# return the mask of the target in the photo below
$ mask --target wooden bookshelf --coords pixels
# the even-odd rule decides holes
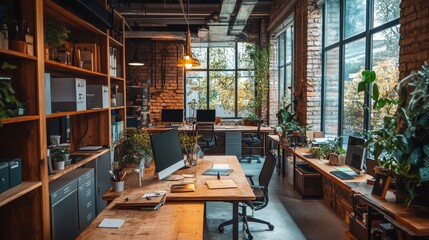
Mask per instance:
[[[51,239],[51,225],[49,187],[49,183],[95,159],[109,151],[112,144],[111,133],[111,113],[120,114],[122,119],[126,119],[125,106],[111,107],[100,109],[90,109],[82,111],[69,111],[46,114],[45,73],[50,73],[51,77],[80,78],[86,79],[86,85],[107,85],[109,89],[109,98],[111,93],[111,81],[118,85],[125,99],[125,37],[116,33],[123,33],[124,27],[124,19],[118,14],[114,12],[114,25],[117,30],[114,37],[109,29],[99,29],[67,9],[59,5],[54,0],[15,0],[5,5],[7,14],[10,19],[24,20],[30,30],[29,34],[34,37],[34,56],[13,50],[0,48],[0,61],[16,66],[16,70],[8,70],[0,73],[10,74],[12,85],[18,99],[25,107],[25,115],[1,120],[0,135],[0,158],[20,158],[22,163],[22,184],[8,190],[0,194],[0,239]],[[93,71],[51,60],[45,59],[44,30],[44,22],[53,19],[70,30],[70,37],[75,43],[96,44],[97,48],[97,71]],[[63,171],[56,171],[52,174],[48,175],[48,161],[47,152],[51,123],[67,117],[70,125],[71,152],[76,152],[79,146],[92,145],[107,146],[102,150],[94,153],[89,157],[75,164],[68,165]],[[110,76],[109,65],[109,46],[117,48],[118,59],[117,63],[121,73],[117,76]],[[107,1],[101,0],[102,6],[107,7]]]

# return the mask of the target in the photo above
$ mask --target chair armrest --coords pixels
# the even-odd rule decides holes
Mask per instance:
[[[265,186],[257,185],[250,185],[252,189],[259,189],[264,190],[266,187]]]
[[[246,174],[245,176],[248,178],[252,186],[253,184],[254,186],[254,180],[253,179],[254,175],[252,174]]]

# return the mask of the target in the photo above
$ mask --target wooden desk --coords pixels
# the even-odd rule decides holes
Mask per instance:
[[[245,126],[223,125],[215,125],[215,133],[219,133],[224,134],[227,132],[231,132],[252,133],[256,133],[257,131],[257,126]],[[269,127],[265,127],[261,126],[260,131],[263,140],[262,145],[263,155],[265,156],[268,146],[268,134],[273,133],[273,128]],[[172,129],[173,128],[166,126],[168,127],[157,126],[159,127],[157,127],[143,128],[150,133],[154,133],[162,131],[164,131]],[[192,131],[194,130],[192,126],[187,126],[185,127],[181,126],[177,128],[180,131]],[[220,151],[222,152],[215,152],[215,154],[225,154],[225,152]]]
[[[359,175],[350,180],[342,180],[331,174],[329,171],[336,170],[336,166],[331,165],[328,160],[322,160],[315,158],[308,157],[309,153],[309,148],[294,148],[280,142],[278,136],[274,135],[267,136],[273,141],[276,141],[285,152],[293,154],[295,166],[296,158],[303,160],[322,174],[323,177],[337,186],[339,186],[352,196],[356,194],[360,195],[368,204],[368,226],[371,226],[371,212],[380,212],[389,222],[413,236],[429,236],[429,208],[427,207],[413,205],[408,208],[402,203],[395,203],[394,193],[388,191],[385,199],[381,199],[371,196],[372,186],[367,184],[367,180],[373,177],[366,174]],[[348,205],[347,199],[344,199],[337,202]],[[286,163],[284,155],[282,161],[282,169]],[[368,239],[370,239],[371,229],[367,231]],[[340,206],[340,208],[350,208],[350,206]],[[352,212],[349,209],[345,212]]]
[[[238,239],[238,205],[239,201],[254,200],[255,196],[245,176],[240,164],[235,156],[205,156],[204,159],[200,159],[197,166],[177,171],[176,174],[194,174],[196,177],[194,192],[180,193],[170,193],[170,185],[180,183],[176,181],[159,181],[156,177],[153,170],[149,169],[145,172],[146,174],[145,179],[141,188],[137,188],[137,185],[133,186],[127,185],[128,189],[121,193],[108,192],[102,197],[106,200],[111,200],[121,195],[132,194],[143,194],[146,192],[157,190],[163,190],[167,191],[166,199],[168,204],[173,201],[230,201],[233,205],[233,239]],[[204,171],[212,167],[214,163],[227,163],[234,171],[228,176],[222,176],[223,179],[232,179],[236,184],[238,188],[222,189],[208,189],[206,184],[207,180],[213,180],[217,179],[217,176],[202,175]]]
[[[105,240],[116,239],[120,240],[137,239],[148,240],[157,239],[198,240],[203,239],[204,205],[204,202],[169,202],[156,211],[128,210],[124,210],[112,209],[113,204],[111,204],[99,214],[97,218],[86,229],[77,239],[86,239],[90,240],[101,239]],[[124,224],[119,228],[99,228],[97,227],[104,218],[116,218],[125,219]]]
[[[372,186],[365,183],[346,183],[354,190],[360,193],[362,198],[369,204],[368,215],[368,220],[369,227],[372,221],[370,212],[374,211],[374,210],[382,214],[384,218],[399,228],[405,231],[412,236],[429,236],[429,207],[414,205],[410,205],[409,209],[403,203],[395,203],[395,198],[393,193],[389,191],[388,192],[385,199],[381,199],[371,196]]]

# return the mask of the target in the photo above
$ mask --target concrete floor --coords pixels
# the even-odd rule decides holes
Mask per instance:
[[[293,190],[293,186],[288,182],[287,177],[282,177],[274,173],[269,186],[270,201],[267,207],[261,210],[255,212],[254,216],[271,222],[275,227],[271,232],[266,225],[255,223],[250,223],[249,227],[255,240],[260,239],[286,240],[287,239],[295,240],[306,239],[327,239],[331,240],[344,239],[344,234],[348,227],[322,200],[302,200],[300,196]],[[231,231],[233,227],[229,226],[225,227],[224,233],[219,233],[217,228],[219,224],[232,218],[232,209],[231,204],[222,202],[208,202],[206,209],[206,222],[204,232],[204,239],[209,240],[232,239]],[[244,161],[241,164],[245,173],[258,175],[263,163],[257,163],[254,161],[250,164]],[[241,239],[247,239],[247,235],[244,231],[240,231],[240,235]],[[243,228],[240,223],[240,230]]]

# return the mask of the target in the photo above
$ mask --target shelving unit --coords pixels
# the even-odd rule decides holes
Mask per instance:
[[[69,121],[70,147],[72,153],[77,151],[80,146],[89,145],[112,146],[112,120],[126,119],[125,105],[119,106],[112,106],[110,100],[108,108],[58,112],[46,115],[45,82],[45,73],[50,73],[51,77],[85,78],[86,84],[97,85],[107,85],[110,90],[113,85],[117,85],[117,91],[122,94],[114,100],[124,103],[126,94],[125,79],[125,39],[123,34],[124,20],[117,12],[113,12],[115,31],[99,29],[83,19],[51,0],[18,0],[0,4],[5,4],[9,19],[15,19],[19,22],[25,21],[30,30],[29,34],[34,37],[34,56],[8,49],[0,49],[0,60],[16,66],[16,70],[0,71],[0,75],[6,74],[12,78],[12,85],[16,92],[16,97],[25,107],[25,115],[1,120],[0,135],[0,158],[20,158],[22,162],[22,183],[0,194],[0,239],[51,239],[49,195],[49,182],[53,181],[81,166],[95,160],[111,149],[103,149],[78,163],[67,166],[65,170],[57,171],[52,175],[48,175],[48,165],[47,150],[49,142],[50,122],[65,118]],[[53,19],[71,31],[70,37],[74,43],[86,43],[97,44],[99,51],[99,67],[94,71],[46,59],[44,55],[44,22],[49,19]],[[116,50],[116,65],[119,70],[115,75],[111,77],[109,49],[112,45]],[[107,1],[103,2],[102,6],[107,7]]]
[[[126,103],[127,111],[127,126],[132,127],[140,127],[147,126],[149,122],[148,121],[150,118],[149,114],[150,112],[150,80],[140,80],[138,85],[126,85],[127,90],[127,94],[126,98],[127,104]]]

